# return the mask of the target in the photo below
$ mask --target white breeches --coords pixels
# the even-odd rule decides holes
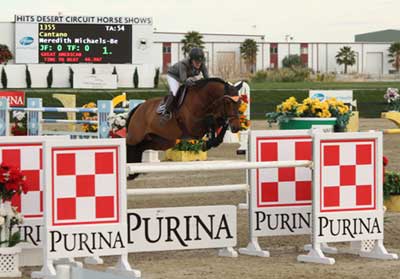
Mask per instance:
[[[173,96],[176,96],[178,90],[180,86],[180,84],[177,80],[172,77],[168,75],[167,76],[167,80],[169,87],[170,91],[172,92]]]

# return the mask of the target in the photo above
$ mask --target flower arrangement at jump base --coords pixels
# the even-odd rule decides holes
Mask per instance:
[[[11,201],[14,197],[23,193],[26,194],[28,191],[28,187],[26,181],[26,177],[16,168],[11,167],[1,163],[0,168],[0,199],[1,197],[0,206],[0,246],[5,246],[12,247],[20,242],[20,237],[19,232],[11,233],[11,231],[14,226],[22,223],[22,219],[21,214],[17,212],[17,208],[9,206],[8,207],[5,205],[9,205]]]
[[[12,118],[12,122],[11,131],[12,135],[16,136],[20,136],[27,135],[27,121],[26,112],[20,111],[13,111]]]
[[[383,156],[383,167],[384,165],[383,171],[384,175],[383,182],[383,187],[384,203],[386,207],[387,207],[389,211],[395,211],[400,212],[400,174],[399,172],[391,171],[385,171],[386,166],[389,164],[389,159],[385,156]]]
[[[98,126],[97,124],[82,124],[82,126],[81,127],[84,132],[97,132]],[[97,115],[93,113],[89,112],[83,112],[82,115],[82,120],[86,120],[97,121]],[[90,103],[83,105],[82,108],[95,108],[97,107],[95,103],[94,102],[90,102]]]
[[[324,101],[317,99],[306,98],[300,103],[298,103],[295,97],[291,97],[276,107],[276,112],[271,112],[266,114],[268,123],[278,122],[281,128],[288,124],[291,120],[305,118],[315,125],[317,125],[311,121],[320,119],[324,121],[328,124],[333,125],[336,131],[344,131],[349,121],[352,114],[348,106],[341,101],[336,100],[336,98],[331,98]],[[299,127],[297,129],[308,129],[312,127]],[[290,127],[285,129],[291,129]]]
[[[108,117],[108,119],[111,128],[110,132],[110,136],[116,138],[122,138],[126,136],[126,125],[128,116],[128,112],[124,113],[117,114],[113,113]]]
[[[206,160],[207,158],[207,152],[203,151],[203,147],[205,142],[203,139],[199,140],[191,139],[188,140],[184,139],[177,139],[175,146],[167,150],[165,154],[165,159],[175,161],[185,161]]]
[[[250,126],[251,122],[247,117],[245,113],[246,113],[249,104],[249,100],[247,95],[244,94],[240,96],[241,102],[240,106],[238,110],[239,110],[240,118],[239,116],[240,122],[240,131],[248,130]]]
[[[384,93],[384,98],[388,104],[388,111],[400,111],[400,97],[399,90],[396,88],[388,88],[385,94]]]
[[[18,225],[22,224],[23,220],[21,214],[17,211],[17,207],[11,206],[11,201],[19,195],[28,193],[28,186],[26,182],[26,177],[21,173],[19,169],[8,166],[2,163],[0,166],[0,249],[1,271],[0,273],[1,277],[18,277],[22,275],[18,269],[18,259],[21,248],[15,246],[21,242],[21,235],[17,227]]]

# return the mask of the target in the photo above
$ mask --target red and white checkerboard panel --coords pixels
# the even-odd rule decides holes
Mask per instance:
[[[119,202],[118,159],[117,147],[102,147],[100,148],[59,148],[53,149],[52,155],[53,173],[52,181],[53,201],[53,214],[52,219],[53,225],[87,224],[106,223],[115,223],[119,222]]]
[[[321,141],[321,200],[321,212],[334,211],[363,210],[375,209],[376,205],[376,172],[375,143],[373,140],[369,141],[361,140],[350,140],[338,142]]]
[[[19,144],[0,144],[0,162],[13,167],[20,169],[23,174],[25,175],[29,192],[27,194],[15,195],[12,200],[12,205],[17,207],[19,212],[23,215],[24,218],[39,218],[43,216],[43,175],[42,152],[42,143],[21,143]]]
[[[261,169],[257,170],[257,201],[258,207],[295,206],[311,205],[312,179],[310,169],[303,167],[289,167],[287,168],[275,168]],[[312,160],[312,139],[308,136],[290,136],[288,137],[261,137],[256,139],[257,149],[256,161],[283,161]]]

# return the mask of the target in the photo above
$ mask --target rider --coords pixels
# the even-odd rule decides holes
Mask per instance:
[[[157,113],[161,114],[163,118],[167,119],[171,118],[176,95],[180,86],[180,84],[184,84],[189,87],[193,85],[195,81],[201,78],[200,73],[203,75],[203,78],[209,78],[208,71],[204,63],[205,59],[204,53],[202,49],[197,47],[193,47],[189,53],[189,57],[182,60],[176,63],[169,68],[167,74],[167,79],[169,87],[169,93],[163,104],[161,104],[157,110]]]

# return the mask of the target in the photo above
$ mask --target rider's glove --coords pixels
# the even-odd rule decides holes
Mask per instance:
[[[195,83],[195,81],[189,78],[189,80],[188,78],[185,82],[185,85],[188,87],[193,86]]]

